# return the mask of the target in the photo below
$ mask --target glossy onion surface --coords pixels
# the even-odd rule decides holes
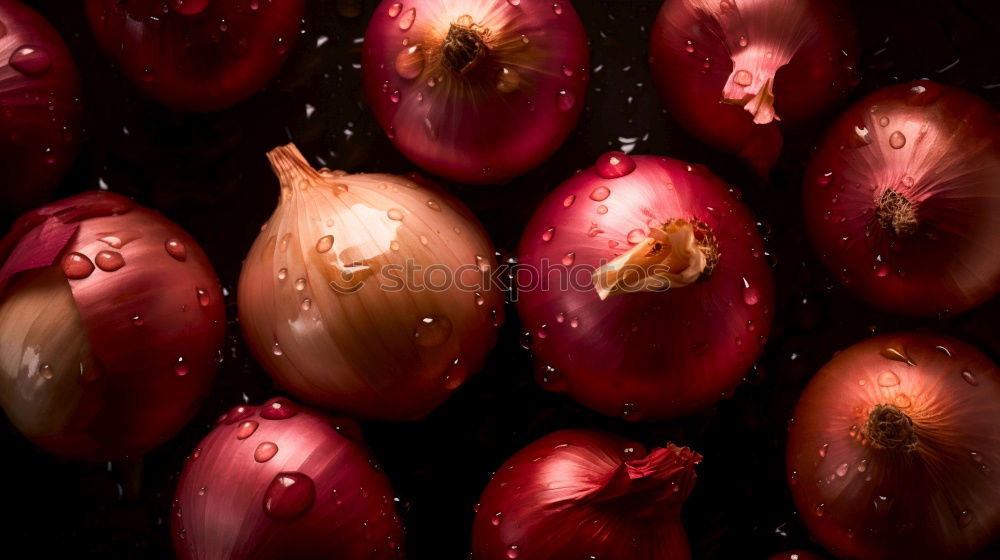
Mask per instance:
[[[695,467],[702,457],[688,448],[669,445],[648,451],[640,444],[618,436],[590,430],[563,430],[543,437],[517,452],[500,468],[483,493],[473,527],[473,560],[571,560],[591,558],[619,558],[624,552],[630,560],[686,560],[690,558],[688,539],[680,520],[680,512],[696,481]]]
[[[1000,370],[978,351],[960,341],[937,335],[904,333],[870,338],[839,353],[813,377],[798,403],[790,429],[786,463],[792,493],[801,516],[816,539],[838,557],[859,559],[933,558],[966,559],[1000,534],[1000,479],[995,472],[1000,464]]]
[[[886,88],[869,95],[842,114],[826,134],[806,173],[803,191],[805,215],[811,237],[825,265],[860,298],[893,313],[924,316],[947,315],[974,307],[1000,291],[1000,261],[997,257],[1000,230],[1000,114],[986,102],[964,91],[925,80]]]
[[[171,520],[174,549],[179,560],[322,560],[401,560],[404,556],[402,523],[395,509],[394,494],[388,479],[364,444],[358,426],[353,420],[333,417],[300,406],[279,397],[258,406],[240,405],[221,417],[213,431],[203,439],[187,459],[177,488]]]
[[[462,204],[420,177],[315,171],[292,145],[273,150],[269,156],[282,185],[279,205],[249,252],[241,274],[238,297],[241,325],[254,355],[280,385],[310,403],[354,416],[385,419],[416,419],[429,413],[481,367],[496,338],[496,329],[503,321],[503,294],[488,278],[496,265],[493,246],[477,221]]]
[[[665,0],[652,28],[651,63],[654,82],[670,114],[695,136],[715,148],[741,156],[764,176],[770,172],[781,150],[782,134],[776,121],[799,127],[829,108],[858,82],[855,70],[859,51],[854,24],[842,0]]]
[[[774,310],[773,275],[763,255],[763,243],[751,215],[730,188],[704,167],[666,158],[612,153],[601,156],[596,165],[572,176],[545,199],[528,224],[519,246],[518,310],[540,367],[540,383],[549,390],[564,391],[581,403],[604,414],[632,419],[659,420],[701,411],[731,392],[763,350]],[[665,262],[681,275],[660,286],[612,293],[603,300],[590,274],[626,255],[648,249],[652,256],[678,253],[682,244],[651,238],[668,223],[695,225],[698,238],[688,241],[704,245],[710,261],[700,275],[684,278],[686,262]]]
[[[55,454],[78,459],[107,460],[140,454],[174,435],[192,416],[214,377],[225,328],[221,287],[210,262],[193,239],[177,225],[121,196],[105,192],[88,192],[47,205],[21,218],[0,245],[0,256],[5,257],[0,273],[0,400],[9,419],[24,435]]]
[[[234,105],[258,91],[278,73],[297,37],[304,8],[304,0],[111,0],[85,0],[90,26],[102,47],[121,67],[128,79],[148,97],[175,110],[184,111],[214,111]]]
[[[375,116],[397,148],[414,163],[435,174],[465,183],[497,183],[513,178],[540,164],[558,148],[575,124],[584,105],[589,70],[587,39],[580,19],[569,1],[550,2],[495,0],[385,0],[377,7],[366,32],[362,62],[366,95]]]
[[[71,165],[77,152],[80,129],[79,87],[76,66],[64,41],[42,16],[16,0],[0,0],[0,214],[16,214],[46,200]]]

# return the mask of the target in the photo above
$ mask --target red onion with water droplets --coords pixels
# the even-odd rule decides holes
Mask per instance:
[[[111,192],[89,192],[55,202],[23,216],[0,244],[0,342],[0,401],[9,419],[24,435],[51,452],[74,459],[109,460],[140,454],[170,438],[191,418],[213,380],[224,337],[225,316],[220,284],[205,254],[186,232],[160,215]]]
[[[174,549],[179,560],[262,560],[279,559],[398,560],[404,558],[404,535],[390,482],[363,442],[358,425],[351,419],[335,418],[279,398],[260,406],[240,405],[221,417],[215,427],[188,457],[177,488],[171,519]]]
[[[806,222],[813,241],[825,265],[858,296],[871,304],[894,313],[922,316],[948,315],[975,307],[1000,291],[1000,260],[996,256],[1000,233],[1000,113],[973,94],[927,81],[919,81],[878,90],[851,107],[831,126],[806,172],[803,193]]]
[[[466,183],[499,183],[520,175],[543,162],[561,145],[582,112],[589,76],[587,39],[580,19],[569,1],[548,2],[499,0],[384,0],[376,9],[366,33],[362,60],[366,96],[374,114],[397,148],[414,163],[435,174]]]
[[[838,354],[816,374],[804,391],[791,422],[787,452],[787,468],[792,493],[802,517],[814,537],[837,557],[870,560],[905,558],[966,558],[1000,535],[1000,479],[995,471],[1000,470],[1000,370],[980,352],[957,340],[933,334],[900,333],[865,340]]]
[[[653,26],[650,60],[655,83],[669,112],[692,134],[713,147],[742,157],[763,176],[769,174],[780,152],[783,139],[776,120],[791,128],[803,126],[830,108],[857,83],[856,70],[859,49],[854,24],[848,13],[846,2],[834,0],[666,0]]]
[[[472,560],[574,560],[592,558],[619,558],[624,554],[631,560],[686,560],[691,557],[689,543],[680,519],[681,508],[696,483],[695,467],[702,459],[698,453],[672,444],[648,451],[640,444],[619,436],[586,430],[564,430],[547,435],[517,452],[500,468],[483,493],[473,526]]]
[[[79,87],[76,67],[67,47],[59,35],[42,16],[18,1],[0,0],[0,208],[0,214],[20,212],[46,200],[71,165],[77,152],[80,129]]]
[[[773,279],[753,217],[726,185],[704,167],[666,158],[609,153],[600,157],[596,165],[573,176],[549,195],[528,224],[518,250],[520,271],[518,310],[541,368],[540,383],[550,390],[564,391],[579,402],[602,413],[629,419],[661,420],[701,411],[732,392],[762,351],[769,331],[774,307]],[[529,282],[531,270],[549,279],[548,287]]]
[[[215,111],[234,105],[258,91],[278,73],[298,35],[305,4],[304,0],[127,0],[85,0],[90,27],[101,46],[120,65],[127,78],[148,97],[175,110],[184,111]]]
[[[418,419],[431,412],[482,366],[504,316],[502,291],[489,277],[496,267],[493,245],[473,215],[461,203],[417,175],[355,174],[312,168],[294,146],[288,145],[268,153],[282,186],[278,206],[247,255],[240,278],[238,299],[242,330],[255,357],[281,386],[307,402],[358,417],[398,420]]]

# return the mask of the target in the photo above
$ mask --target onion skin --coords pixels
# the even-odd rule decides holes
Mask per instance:
[[[780,152],[784,136],[775,121],[780,119],[786,126],[801,127],[835,105],[857,81],[855,70],[859,54],[856,30],[845,1],[834,0],[666,0],[653,24],[650,60],[654,82],[668,111],[693,135],[714,148],[742,157],[762,176],[770,174]],[[755,104],[743,100],[765,90],[767,79],[773,84],[773,112],[766,101],[756,115],[748,111]]]
[[[503,322],[503,293],[487,277],[496,267],[492,244],[480,225],[462,204],[420,177],[315,171],[292,145],[274,149],[269,156],[283,187],[278,206],[249,252],[240,277],[238,300],[242,329],[255,357],[281,386],[306,402],[356,417],[396,420],[418,419],[428,414],[483,365],[485,357],[496,341],[496,327]],[[435,268],[463,281],[465,287],[450,283],[442,289],[414,286],[402,280],[402,266],[426,271]],[[440,282],[428,271],[426,276],[415,274],[419,282]]]
[[[0,244],[0,256],[6,257],[0,272],[0,371],[0,397],[7,416],[22,433],[47,450],[64,457],[85,460],[111,460],[140,454],[173,436],[192,416],[209,389],[217,368],[217,355],[223,343],[225,323],[222,289],[210,263],[195,241],[177,225],[121,196],[105,192],[88,192],[56,202],[23,216]],[[168,241],[175,255],[183,254],[183,261],[167,252]]]
[[[589,53],[583,25],[570,1],[544,2],[493,0],[418,0],[399,3],[392,0],[383,0],[376,9],[365,36],[362,65],[366,97],[376,117],[396,147],[410,160],[429,172],[463,183],[502,183],[537,166],[554,153],[573,128],[583,108],[589,76]],[[443,44],[454,24],[462,23],[465,15],[483,32],[487,52],[458,72],[445,60]]]
[[[836,355],[810,382],[799,401],[790,430],[786,461],[794,500],[812,535],[837,557],[854,559],[927,558],[968,558],[1000,534],[1000,507],[996,499],[1000,483],[993,470],[1000,461],[1000,371],[984,355],[958,340],[931,334],[900,333],[865,340]],[[898,429],[894,432],[873,425]],[[873,417],[883,424],[869,423]]]
[[[86,0],[85,4],[91,29],[104,51],[120,65],[125,76],[148,97],[176,111],[193,112],[215,111],[235,105],[258,91],[277,75],[297,38],[305,4],[303,0],[130,0],[126,3],[118,0]]]
[[[65,42],[41,15],[18,1],[0,0],[0,208],[0,214],[16,214],[44,201],[52,192],[72,164],[77,152],[80,133],[79,83],[75,64]]]
[[[1000,138],[1000,113],[973,94],[927,81],[918,81],[878,90],[851,107],[831,126],[806,172],[803,188],[804,212],[811,238],[827,268],[858,297],[888,312],[916,316],[945,316],[975,307],[1000,291],[1000,260],[995,258],[995,248],[1000,238]]]
[[[391,485],[363,442],[358,425],[351,419],[335,418],[278,397],[259,407],[239,405],[223,417],[186,460],[177,488],[171,522],[174,550],[179,560],[244,560],[293,559],[386,560],[404,558],[402,523],[395,509]],[[274,482],[281,476],[295,482],[285,489]],[[277,402],[279,414],[268,414]]]
[[[702,459],[698,453],[672,445],[647,452],[642,445],[618,436],[589,430],[564,430],[547,435],[520,450],[500,468],[483,493],[473,527],[472,560],[574,560],[582,558],[618,558],[626,549],[628,558],[635,560],[686,560],[691,557],[689,543],[680,519],[681,507],[693,488],[696,478],[694,467]]]
[[[517,251],[520,268],[545,271],[546,261],[553,270],[550,290],[527,287],[519,280],[518,312],[531,340],[531,348],[547,373],[540,380],[545,388],[568,393],[576,401],[603,414],[634,420],[663,420],[702,411],[732,391],[763,350],[774,309],[774,284],[771,271],[763,256],[763,243],[751,215],[723,182],[704,167],[666,158],[609,153],[600,157],[596,166],[575,174],[547,197],[529,222]],[[692,284],[663,291],[624,293],[601,300],[590,282],[577,289],[559,289],[556,278],[577,275],[576,270],[592,270],[635,246],[633,236],[644,237],[651,227],[672,219],[696,220],[708,225],[718,243],[718,262],[709,275]],[[612,159],[620,164],[617,173],[607,166]],[[609,178],[634,166],[634,170],[619,177]]]

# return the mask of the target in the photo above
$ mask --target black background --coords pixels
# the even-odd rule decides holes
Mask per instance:
[[[735,395],[700,416],[663,424],[631,424],[597,415],[535,385],[529,353],[519,347],[519,326],[512,310],[487,367],[425,421],[402,424],[363,422],[364,433],[400,495],[411,559],[459,559],[467,557],[473,508],[492,471],[516,450],[545,433],[568,427],[600,427],[658,446],[669,440],[692,446],[705,456],[696,489],[683,512],[696,559],[757,559],[793,547],[815,549],[796,514],[785,483],[783,460],[786,425],[796,398],[809,377],[837,350],[874,333],[930,328],[970,341],[996,360],[1000,355],[997,299],[951,320],[907,320],[876,312],[847,293],[817,263],[801,228],[798,184],[815,135],[790,139],[771,183],[762,182],[731,156],[712,151],[677,126],[662,108],[650,82],[646,59],[649,31],[659,0],[576,0],[590,39],[593,72],[585,112],[566,144],[541,167],[507,185],[478,187],[444,183],[477,213],[500,249],[513,250],[525,222],[546,193],[577,169],[591,165],[598,154],[638,137],[634,152],[666,155],[704,164],[743,191],[745,201],[758,215],[778,281],[779,314],[766,353]],[[245,399],[256,404],[277,393],[266,374],[251,360],[239,336],[233,294],[244,255],[276,203],[277,183],[266,164],[264,151],[293,139],[311,158],[322,157],[329,167],[357,171],[406,172],[415,169],[392,148],[364,104],[360,78],[360,39],[376,2],[369,0],[310,0],[300,43],[277,81],[238,107],[208,115],[177,115],[142,99],[98,51],[86,25],[81,0],[36,0],[28,2],[44,13],[69,42],[83,75],[87,133],[82,154],[58,196],[97,188],[100,182],[175,220],[203,244],[229,293],[229,329],[225,363],[201,414],[176,437],[139,460],[110,464],[84,464],[62,461],[35,449],[3,421],[3,555],[8,558],[172,558],[166,517],[182,459],[209,430],[215,417]],[[993,0],[855,0],[863,45],[863,80],[850,99],[887,85],[922,77],[955,84],[1000,105],[1000,19]],[[1000,558],[996,547],[983,558]],[[307,103],[317,110],[307,118]],[[317,48],[320,35],[330,39]]]

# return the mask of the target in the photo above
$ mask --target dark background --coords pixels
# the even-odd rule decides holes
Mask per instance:
[[[872,334],[905,329],[934,329],[970,341],[996,360],[1000,355],[997,300],[948,321],[903,319],[876,312],[844,291],[818,264],[804,236],[799,207],[799,181],[815,136],[789,139],[771,185],[756,178],[734,158],[708,149],[677,126],[662,108],[650,82],[646,59],[649,30],[660,0],[576,0],[591,42],[593,72],[585,113],[564,146],[540,168],[507,185],[475,187],[444,183],[477,213],[501,250],[513,250],[524,225],[543,196],[578,168],[589,166],[600,153],[636,139],[634,153],[660,154],[702,163],[742,190],[745,202],[758,214],[778,283],[779,314],[765,354],[737,393],[702,415],[670,423],[635,425],[597,415],[535,385],[529,353],[518,346],[519,324],[512,310],[487,367],[425,421],[402,424],[363,422],[363,430],[400,496],[411,560],[467,558],[473,507],[491,472],[515,451],[543,434],[566,427],[596,427],[624,434],[652,446],[669,440],[692,446],[705,456],[696,488],[683,513],[697,559],[758,559],[794,547],[816,550],[795,511],[786,486],[783,463],[786,423],[803,384],[835,351]],[[233,109],[209,115],[176,115],[141,98],[98,51],[86,25],[81,0],[36,0],[27,2],[45,14],[71,45],[84,79],[87,135],[82,154],[58,196],[97,188],[101,182],[176,221],[202,243],[229,292],[229,334],[222,371],[201,415],[178,435],[140,460],[105,465],[65,462],[35,449],[3,420],[4,501],[3,549],[6,558],[172,558],[167,522],[172,493],[183,458],[209,430],[215,417],[246,399],[256,404],[277,393],[266,374],[252,361],[237,331],[234,291],[242,259],[274,205],[279,189],[263,158],[266,150],[293,139],[307,155],[348,171],[406,172],[415,169],[392,148],[364,104],[360,76],[360,39],[376,1],[310,0],[301,41],[280,77],[264,91]],[[1000,16],[995,0],[855,0],[863,45],[862,82],[850,99],[884,86],[921,77],[954,84],[1000,105]],[[983,558],[1000,558],[996,547]],[[317,48],[320,35],[330,39]]]

